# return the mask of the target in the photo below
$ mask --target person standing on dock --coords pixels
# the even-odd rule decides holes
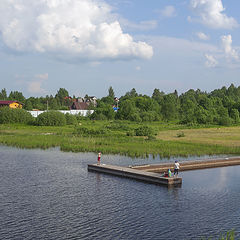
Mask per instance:
[[[96,164],[100,165],[101,157],[101,152],[99,152],[98,155],[98,163]]]
[[[178,176],[180,165],[178,161],[176,160],[174,164],[174,177],[176,173],[177,177]]]

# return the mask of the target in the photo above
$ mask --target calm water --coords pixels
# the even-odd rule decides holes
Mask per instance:
[[[98,174],[87,171],[87,164],[96,162],[96,154],[82,154],[64,153],[54,149],[45,151],[39,150],[22,150],[6,147],[0,147],[0,239],[55,239],[112,239],[179,239],[200,239],[205,236],[211,236],[216,239],[220,233],[235,228],[238,240],[240,236],[240,166],[185,172],[180,174],[183,178],[183,184],[181,188],[167,188],[103,174]],[[102,156],[105,163],[130,165],[137,162],[126,157],[112,156]]]

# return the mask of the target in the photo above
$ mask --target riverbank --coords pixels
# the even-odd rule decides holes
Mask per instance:
[[[146,157],[150,154],[154,156],[167,157],[175,157],[180,156],[185,157],[189,156],[214,155],[226,154],[229,155],[240,155],[240,127],[220,127],[213,126],[205,128],[202,126],[191,128],[183,125],[169,124],[158,122],[150,123],[145,125],[152,128],[156,135],[150,138],[145,136],[139,137],[129,134],[137,128],[144,125],[135,123],[123,121],[83,121],[77,126],[51,127],[46,127],[23,125],[0,125],[0,144],[22,148],[37,148],[46,149],[52,147],[60,147],[61,151],[84,152],[96,152],[100,151],[104,154],[118,154],[133,157]],[[88,130],[88,134],[80,134],[75,130],[80,127]]]

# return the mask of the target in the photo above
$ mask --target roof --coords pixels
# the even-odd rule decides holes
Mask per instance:
[[[10,101],[6,100],[5,102],[5,100],[1,100],[0,103],[0,105],[8,105],[12,103],[18,103],[23,105],[21,102],[17,101]]]
[[[84,110],[88,110],[89,106],[90,105],[85,102],[73,102],[72,107],[71,105],[71,109]]]

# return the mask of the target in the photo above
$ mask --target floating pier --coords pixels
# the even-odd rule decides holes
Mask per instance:
[[[221,167],[240,165],[240,157],[230,157],[232,158],[216,159],[208,160],[204,160],[186,161],[180,162],[180,171],[184,171],[193,170],[203,169]],[[130,168],[135,169],[150,172],[160,173],[165,172],[169,169],[173,170],[174,168],[174,163],[166,163],[164,164],[157,164],[147,165],[133,166]]]
[[[120,177],[124,177],[133,179],[150,183],[162,185],[171,186],[178,186],[182,184],[182,178],[176,177],[162,177],[161,174],[142,170],[134,169],[127,167],[116,166],[112,165],[102,164],[99,165],[95,164],[91,164],[87,166],[89,171],[93,171],[103,173],[120,176]]]
[[[182,178],[178,177],[163,177],[161,173],[167,172],[169,168],[173,172],[174,163],[166,163],[162,164],[145,165],[125,167],[111,165],[103,164],[98,165],[96,164],[92,164],[88,165],[88,170],[103,173],[124,177],[146,182],[151,183],[169,186],[178,186],[182,184]],[[180,171],[194,170],[212,168],[229,166],[240,165],[240,157],[229,157],[231,158],[218,159],[206,160],[202,160],[188,161],[180,162]]]

